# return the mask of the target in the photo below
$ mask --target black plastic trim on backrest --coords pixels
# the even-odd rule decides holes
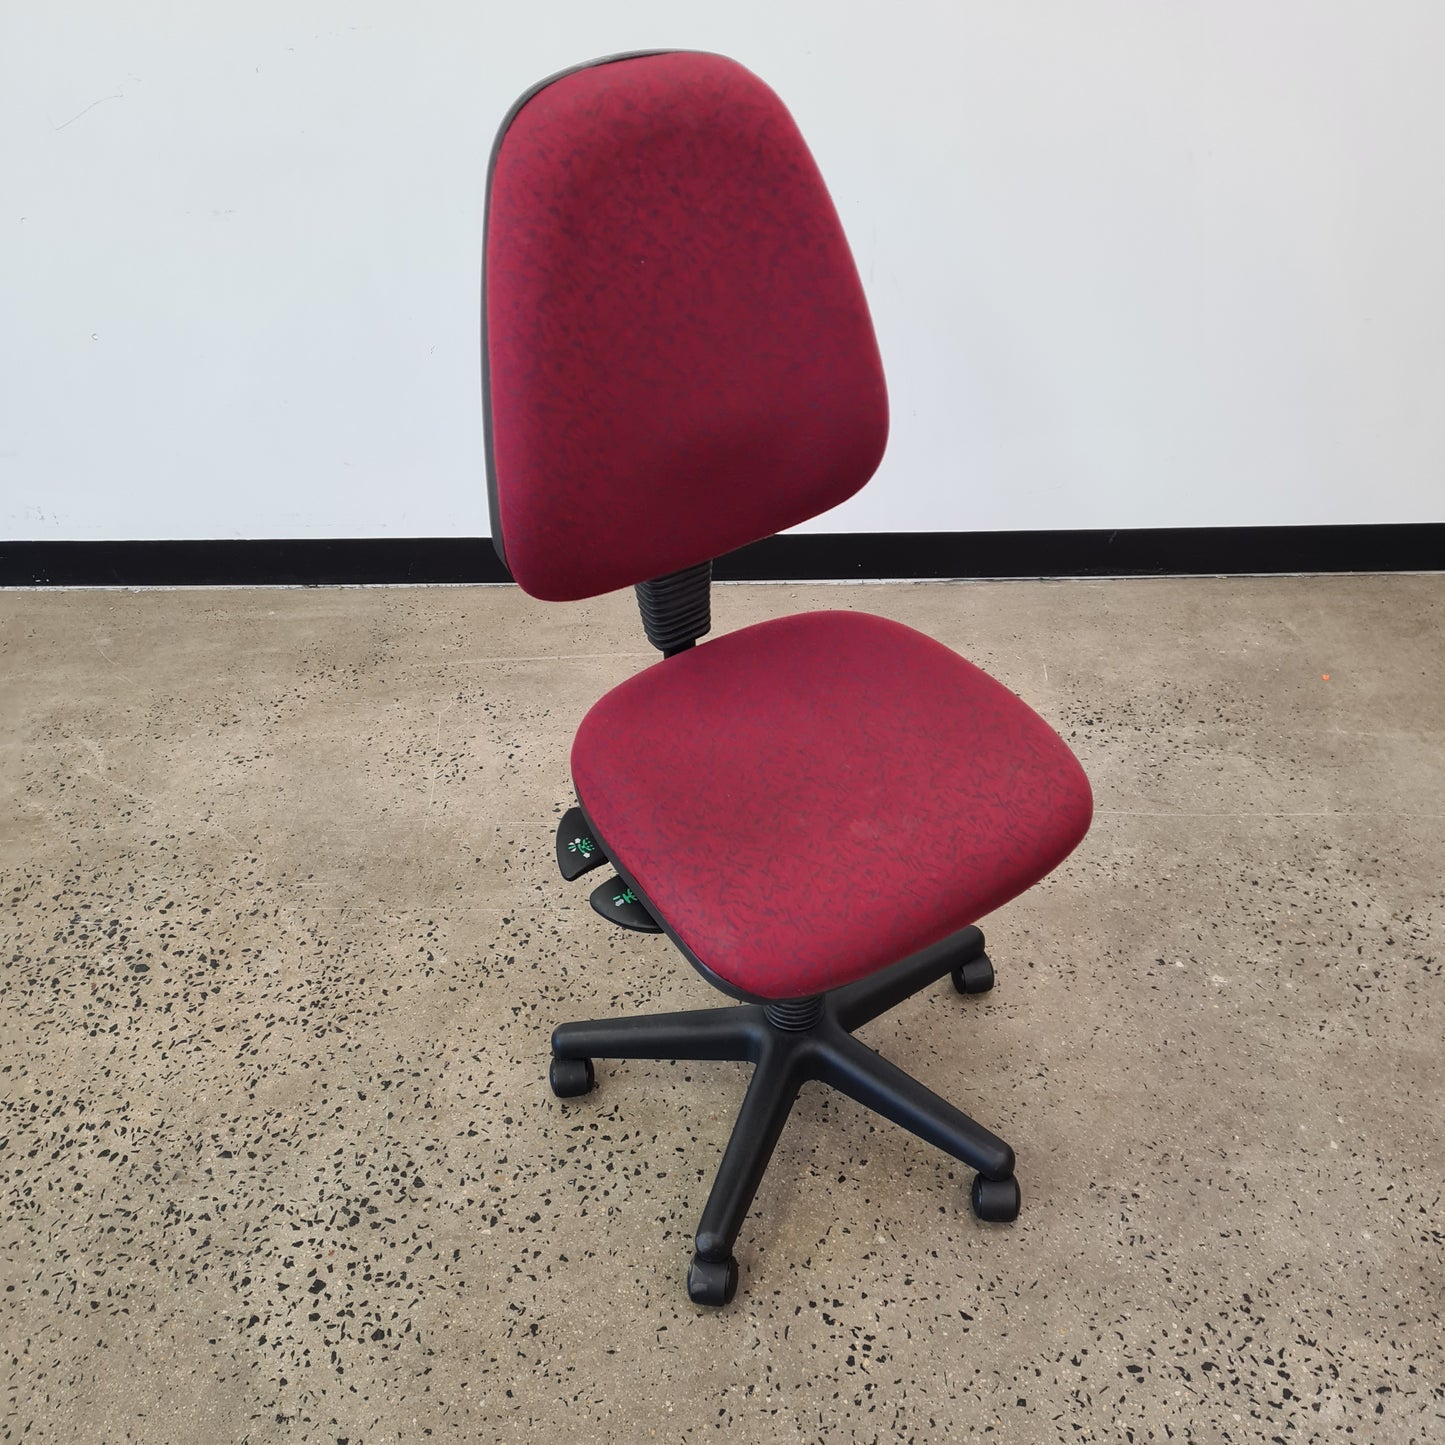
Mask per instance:
[[[710,595],[712,564],[710,560],[686,569],[635,585],[635,591],[645,631],[650,643],[668,656],[686,649],[711,630]]]
[[[577,64],[552,74],[527,89],[514,103],[505,115],[492,146],[487,169],[483,221],[481,303],[481,372],[484,437],[484,456],[492,545],[503,565],[507,566],[499,507],[493,450],[493,429],[487,320],[486,263],[492,183],[501,147],[511,126],[522,109],[538,94],[556,82],[581,71],[623,61],[668,54],[697,52],[667,49],[656,49],[613,54]]]

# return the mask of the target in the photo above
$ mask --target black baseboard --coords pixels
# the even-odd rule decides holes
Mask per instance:
[[[0,542],[0,585],[84,586],[281,586],[506,582],[510,580],[487,539],[454,538],[361,539],[107,541],[103,542],[26,541]]]
[[[1333,526],[1192,528],[958,533],[868,533],[791,535],[766,539],[717,560],[714,576],[723,581],[1130,576],[1445,571],[1445,522]],[[86,586],[313,585],[498,583],[510,580],[486,538],[63,542],[59,541],[0,541],[0,586]]]
[[[1021,578],[1419,571],[1445,569],[1445,523],[1334,526],[1245,527],[941,533],[807,534],[769,538],[718,561],[714,572],[724,580],[934,578]]]

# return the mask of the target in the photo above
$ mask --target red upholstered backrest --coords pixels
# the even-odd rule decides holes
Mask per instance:
[[[881,459],[887,435],[887,394],[866,301],[834,207],[797,127],[777,97],[746,69],[720,56],[670,51],[600,62],[555,77],[518,104],[498,138],[488,190],[483,307],[492,531],[515,578],[530,594],[554,600],[586,597],[677,571],[798,523],[843,501],[867,482]]]

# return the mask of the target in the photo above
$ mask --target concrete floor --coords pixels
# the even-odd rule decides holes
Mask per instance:
[[[546,1440],[1445,1442],[1445,1047],[1445,576],[718,589],[718,630],[812,605],[874,610],[920,627],[996,673],[1063,731],[1092,775],[1099,810],[1089,839],[1053,878],[985,924],[1000,983],[981,999],[930,989],[864,1035],[1016,1145],[1026,1206],[1013,1227],[976,1224],[952,1161],[834,1095],[805,1091],[739,1243],[743,1287],[727,1312],[697,1311],[682,1290],[691,1235],[745,1081],[742,1065],[599,1064],[599,1091],[564,1105],[545,1087],[548,1031],[563,1018],[719,1002],[665,940],[613,932],[553,870],[551,831],[569,793],[567,743],[589,702],[648,661],[629,596],[549,608],[508,589],[12,594],[0,596],[0,1345],[3,1441]]]

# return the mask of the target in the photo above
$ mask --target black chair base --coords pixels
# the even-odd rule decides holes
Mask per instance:
[[[969,929],[866,979],[813,998],[639,1017],[568,1023],[554,1030],[551,1086],[560,1097],[576,1097],[594,1088],[593,1057],[749,1061],[757,1065],[700,1222],[688,1284],[689,1296],[698,1304],[724,1305],[734,1296],[738,1274],[732,1250],[798,1093],[807,1080],[823,1081],[976,1169],[970,1201],[979,1218],[1004,1223],[1018,1216],[1020,1200],[1012,1148],[938,1095],[852,1037],[852,1032],[949,972],[959,993],[983,992],[992,986],[993,974],[979,929]]]

